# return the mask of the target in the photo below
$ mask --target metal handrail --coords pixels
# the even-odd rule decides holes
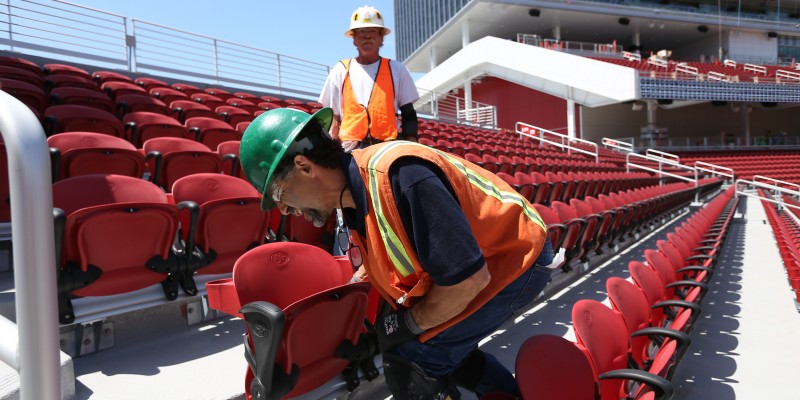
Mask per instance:
[[[744,184],[776,191],[781,192],[781,194],[789,193],[796,196],[800,196],[800,192],[792,191],[781,187],[743,179],[738,179],[734,182],[736,186],[735,197],[742,195],[750,197],[754,197],[777,204],[781,206],[797,209],[800,209],[800,206],[784,202],[781,196],[778,196],[778,200],[773,199],[761,196],[757,194],[749,193],[739,189],[739,184]]]
[[[493,129],[497,127],[497,114],[496,107],[488,104],[475,101],[468,102],[461,97],[435,92],[429,90],[418,88],[420,98],[414,102],[414,106],[418,114],[429,115],[437,120],[450,121],[470,125]]]
[[[730,168],[721,166],[714,164],[701,161],[694,161],[694,168],[698,170],[708,172],[714,175],[720,175],[731,179],[732,181],[734,178],[734,170]],[[727,173],[722,172],[718,170],[730,171]],[[708,167],[710,168],[703,168]]]
[[[41,124],[28,107],[7,93],[0,91],[0,131],[6,147],[8,162],[14,274],[16,319],[18,341],[3,339],[0,343],[0,357],[14,357],[6,363],[16,368],[20,377],[20,400],[61,399],[59,334],[56,289],[57,285],[55,261],[52,191],[49,151]],[[3,325],[8,328],[8,320]]]
[[[697,169],[685,165],[672,163],[667,160],[656,157],[631,152],[626,155],[626,172],[630,172],[631,167],[633,167],[656,173],[661,177],[665,175],[693,183],[696,189],[699,185]],[[688,170],[694,174],[694,178],[689,178],[662,170],[662,165],[663,163]],[[632,157],[639,157],[651,161],[658,162],[659,168],[655,169],[644,165],[634,163],[629,159]],[[695,192],[695,201],[699,201],[699,192]]]
[[[569,153],[573,151],[593,156],[595,158],[595,162],[599,162],[599,153],[597,144],[588,140],[577,138],[570,138],[569,136],[521,122],[517,122],[515,125],[516,132],[521,136],[525,136],[564,149]],[[570,145],[573,142],[581,143],[594,148],[594,152]],[[557,142],[543,138],[545,134],[553,135],[561,140]],[[540,133],[538,136],[536,132]]]
[[[680,164],[680,157],[674,154],[648,148],[645,153],[646,155],[671,161],[675,163]]]
[[[798,188],[797,195],[799,199],[800,197],[800,185],[793,183],[759,175],[756,175],[752,177],[752,181],[757,183],[758,179],[760,179],[769,181],[773,183],[774,184],[779,184],[787,186],[797,187]]]
[[[608,147],[612,147],[612,148],[626,152],[633,152],[634,150],[633,144],[626,142],[608,138],[602,138],[602,144]]]

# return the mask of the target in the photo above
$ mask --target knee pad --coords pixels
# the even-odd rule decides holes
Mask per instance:
[[[456,388],[449,385],[436,378],[426,376],[425,372],[416,364],[389,352],[383,354],[383,370],[386,383],[395,400],[456,400],[460,399],[460,393]]]

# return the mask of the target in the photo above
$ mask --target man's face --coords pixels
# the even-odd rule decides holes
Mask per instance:
[[[353,40],[354,44],[358,49],[360,53],[378,53],[380,48],[383,44],[382,29],[370,27],[371,28],[359,28],[353,30]]]
[[[326,210],[326,207],[319,202],[319,194],[315,192],[320,186],[313,183],[313,176],[309,176],[307,166],[296,166],[294,171],[282,180],[270,185],[271,195],[281,213],[285,215],[290,215],[303,216],[306,221],[312,222],[315,227],[321,227],[326,224],[333,210]]]

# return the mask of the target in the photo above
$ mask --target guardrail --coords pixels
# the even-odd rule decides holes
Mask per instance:
[[[635,153],[631,152],[626,155],[626,172],[630,172],[631,168],[632,167],[655,173],[660,177],[667,176],[694,183],[695,188],[698,188],[699,184],[697,169],[673,161],[668,159]],[[665,164],[677,168],[687,170],[693,174],[693,178],[691,178],[663,170],[663,165]],[[634,158],[639,158],[658,163],[658,168],[656,169],[646,165],[636,163],[631,161],[632,156]],[[695,202],[699,202],[699,191],[695,191]]]
[[[0,356],[4,362],[18,371],[20,379],[20,400],[61,399],[61,385],[59,335],[56,289],[57,285],[55,262],[55,253],[52,192],[49,152],[41,124],[28,107],[7,93],[0,90],[0,133],[7,148],[9,180],[15,293],[16,325],[16,336],[12,322],[0,316],[2,335],[0,342]]]
[[[646,155],[654,158],[658,158],[662,159],[667,160],[680,165],[680,157],[674,154],[648,148],[645,153]]]
[[[787,194],[800,198],[800,191],[796,191],[769,184],[758,182],[754,180],[750,181],[742,179],[738,179],[735,181],[736,187],[735,196],[737,197],[741,195],[759,198],[759,199],[777,204],[781,207],[787,207],[796,209],[800,209],[800,206],[788,203],[783,200],[782,195]],[[758,188],[771,190],[778,193],[777,200],[774,198],[764,197],[757,194],[759,193],[750,193],[739,189],[739,185],[748,185],[753,187],[753,189]]]
[[[602,144],[607,147],[611,147],[611,148],[625,152],[634,152],[634,147],[633,143],[629,143],[624,141],[617,140],[609,138],[602,138]]]
[[[526,136],[544,143],[547,143],[565,150],[569,153],[573,151],[589,155],[595,157],[595,162],[599,162],[599,156],[598,147],[596,143],[584,139],[574,138],[542,128],[520,122],[515,123],[515,131],[521,136]],[[573,142],[581,143],[593,148],[593,152],[588,150],[572,146]],[[552,140],[545,138],[546,135],[552,136],[559,141]]]
[[[781,185],[793,187],[797,188],[797,192],[800,193],[800,185],[790,182],[779,180],[772,178],[760,175],[756,175],[752,177],[752,182],[758,182],[758,180],[765,180],[771,182],[770,184],[777,186]],[[800,199],[800,196],[797,197]]]
[[[780,78],[789,79],[796,81],[800,81],[800,73],[784,70],[777,70],[775,74],[776,78]]]
[[[707,172],[713,175],[717,175],[722,176],[728,178],[732,181],[735,177],[733,169],[701,161],[694,161],[694,168],[697,170]]]
[[[745,72],[746,71],[752,72],[756,74],[761,74],[765,76],[767,75],[767,71],[765,66],[759,65],[754,64],[746,63],[743,68]]]
[[[424,89],[417,88],[421,97],[413,104],[417,113],[429,115],[438,120],[449,121],[492,129],[496,129],[497,125],[497,116],[496,107],[488,104],[474,101],[467,103],[463,98],[447,94],[443,94]]]

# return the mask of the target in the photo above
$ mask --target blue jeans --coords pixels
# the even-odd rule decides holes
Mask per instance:
[[[414,340],[401,344],[392,351],[409,361],[416,363],[430,377],[446,380],[478,346],[478,342],[495,331],[516,313],[533,301],[549,282],[550,270],[544,267],[552,263],[554,252],[548,238],[534,265],[507,286],[482,307],[462,321],[438,334],[424,343]],[[479,395],[494,392],[514,394],[518,392],[516,381],[511,373],[491,355],[484,353],[486,361],[484,372],[474,391]]]

